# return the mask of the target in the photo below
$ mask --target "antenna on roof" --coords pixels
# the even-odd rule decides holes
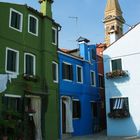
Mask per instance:
[[[69,16],[69,18],[74,19],[75,19],[76,23],[77,26],[78,21],[78,17],[74,16]]]

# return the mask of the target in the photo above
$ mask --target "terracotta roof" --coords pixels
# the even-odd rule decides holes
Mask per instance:
[[[60,51],[67,54],[75,57],[81,59],[83,59],[83,57],[81,57],[70,53],[72,53],[76,52],[80,49],[67,50],[69,49],[58,48],[58,51]]]
[[[106,43],[99,43],[101,44],[96,44],[97,48],[106,48],[107,47]]]
[[[70,53],[68,54],[76,52],[80,49],[67,50],[69,49],[60,48],[62,49],[59,48],[59,50],[65,52],[66,53]]]

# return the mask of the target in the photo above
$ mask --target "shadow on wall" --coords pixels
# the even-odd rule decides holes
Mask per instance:
[[[133,119],[131,115],[131,114],[124,116],[120,116],[120,112],[120,110],[122,114],[121,115],[126,113],[122,113],[123,109],[123,108],[120,102],[122,101],[120,100],[116,100],[116,98],[127,97],[128,97],[128,112],[129,110],[129,98],[125,91],[128,91],[125,89],[129,88],[125,85],[129,82],[130,78],[130,75],[128,70],[127,75],[124,75],[124,76],[119,73],[115,74],[117,75],[109,76],[112,78],[107,78],[106,75],[106,73],[112,74],[111,70],[110,66],[111,67],[110,61],[111,59],[109,56],[105,55],[104,58],[104,69],[105,75],[105,87],[106,105],[107,125],[107,135],[110,136],[132,136],[137,135],[137,129]],[[109,117],[108,113],[113,112],[114,111],[116,116],[117,117]],[[111,99],[115,99],[114,102],[111,102],[110,98]],[[115,109],[115,103],[117,107]],[[111,108],[113,108],[113,111],[112,110]],[[124,100],[123,101],[124,103]]]

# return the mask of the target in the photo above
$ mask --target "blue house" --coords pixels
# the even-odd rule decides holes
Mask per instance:
[[[77,49],[71,50],[67,50],[61,49],[58,51],[59,59],[59,74],[60,96],[60,123],[61,121],[60,127],[61,125],[60,133],[61,137],[62,137],[69,134],[69,135],[73,136],[84,135],[93,134],[96,130],[99,124],[99,113],[100,99],[98,85],[98,69],[97,62],[96,49],[96,45],[88,45],[89,41],[89,40],[86,39],[81,37],[77,40],[79,43],[79,48]]]

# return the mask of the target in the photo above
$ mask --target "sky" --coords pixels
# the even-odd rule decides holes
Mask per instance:
[[[52,6],[53,18],[56,22],[60,24],[62,27],[61,31],[59,33],[59,46],[60,48],[73,49],[78,48],[78,44],[76,40],[81,36],[90,40],[90,44],[96,44],[103,43],[104,41],[104,26],[103,22],[104,16],[104,12],[107,0],[54,0],[54,2]],[[139,22],[140,22],[140,0],[119,0],[120,5],[123,12],[123,16],[127,24],[133,26]],[[40,9],[40,5],[37,0],[0,0],[0,2],[8,2],[26,4],[30,6],[39,11]],[[126,32],[129,28],[127,25],[124,25],[124,32]]]

